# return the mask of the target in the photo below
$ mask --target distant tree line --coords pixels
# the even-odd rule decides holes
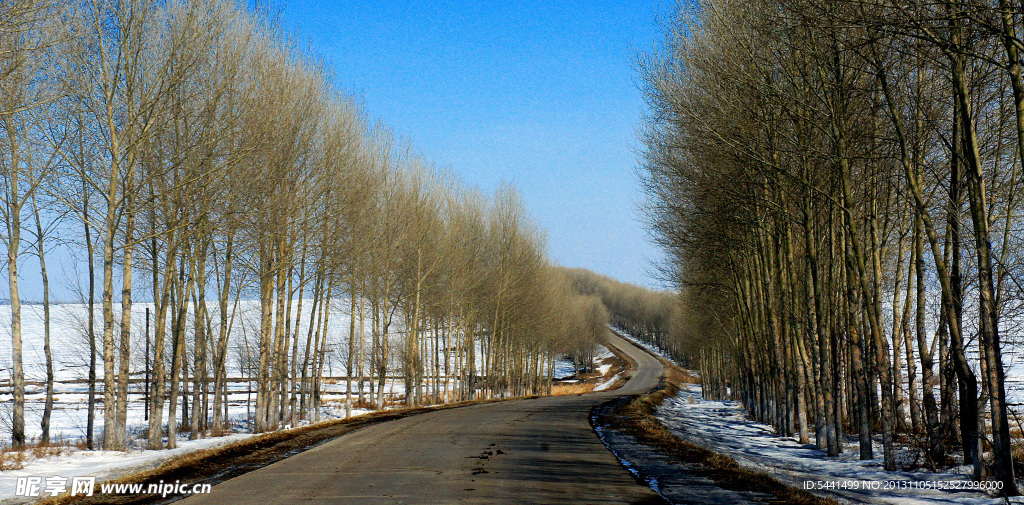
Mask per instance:
[[[673,293],[652,290],[645,287],[619,281],[585,269],[575,268],[558,268],[568,278],[573,290],[583,296],[592,297],[603,306],[608,324],[643,342],[655,345],[683,364],[688,366],[692,353],[689,346],[694,340],[680,337],[677,333],[682,330],[679,298]]]
[[[897,468],[896,440],[910,440],[920,448],[919,463],[933,468],[951,464],[954,453],[974,469],[975,478],[1001,480],[1004,494],[1016,495],[1011,432],[1021,428],[1007,397],[1006,343],[1018,343],[1024,297],[1020,194],[1024,156],[1024,83],[1021,66],[1023,8],[1011,1],[941,0],[933,2],[762,0],[702,0],[669,22],[663,47],[640,61],[651,111],[644,136],[643,178],[649,192],[651,225],[671,258],[666,273],[680,288],[688,329],[681,334],[696,338],[706,395],[739,397],[753,416],[806,443],[813,430],[817,446],[836,456],[846,433],[859,437],[861,459],[873,458],[871,435],[881,434],[885,469]]]
[[[356,99],[334,89],[329,69],[295,49],[264,17],[230,0],[92,0],[88,1],[6,0],[0,4],[0,200],[11,313],[13,407],[12,445],[25,445],[25,377],[19,268],[37,260],[44,294],[47,377],[42,439],[47,442],[55,390],[50,337],[50,287],[54,281],[45,261],[56,246],[69,247],[88,269],[82,297],[88,308],[89,373],[87,444],[98,444],[94,418],[102,401],[103,449],[125,449],[131,355],[141,339],[151,339],[148,444],[151,448],[175,447],[177,431],[186,428],[192,438],[227,429],[228,342],[239,337],[239,300],[258,299],[260,312],[254,373],[257,391],[253,425],[256,432],[275,429],[315,413],[319,403],[332,301],[345,304],[350,320],[346,345],[347,396],[383,408],[385,380],[397,372],[405,383],[407,405],[547,392],[555,356],[593,341],[601,312],[577,294],[546,259],[542,234],[528,218],[517,192],[506,184],[489,197],[441,173],[365,117]],[[141,336],[132,324],[136,296],[153,301],[152,335]]]

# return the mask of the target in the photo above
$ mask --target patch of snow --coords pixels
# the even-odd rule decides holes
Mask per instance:
[[[143,450],[117,451],[93,451],[70,449],[67,454],[28,461],[23,469],[0,471],[0,503],[8,504],[33,502],[36,498],[15,497],[17,478],[22,477],[42,477],[59,476],[69,478],[79,476],[96,477],[97,482],[110,480],[132,473],[157,467],[175,457],[192,452],[221,446],[250,437],[252,434],[234,434],[227,436],[195,440],[180,440],[176,449],[155,451]]]
[[[567,379],[576,375],[577,371],[572,361],[561,355],[555,362],[554,373],[552,377],[555,381],[567,382]],[[594,359],[595,371],[603,375],[610,369],[611,365],[600,364],[601,361],[607,358],[616,356],[608,348],[602,345],[598,344],[598,348],[594,355]]]
[[[560,358],[555,360],[555,367],[553,377],[554,380],[563,380],[576,374],[575,367],[571,360]]]
[[[602,391],[606,390],[618,381],[620,375],[617,375],[604,382],[598,385],[594,389],[594,391]]]
[[[968,487],[971,483],[971,476],[965,473],[933,473],[929,471],[885,471],[880,459],[860,461],[856,439],[845,444],[843,453],[836,457],[826,457],[825,452],[812,445],[803,445],[791,438],[778,436],[771,426],[751,421],[737,401],[709,401],[702,398],[700,385],[686,385],[675,397],[669,398],[656,410],[655,416],[678,437],[731,457],[744,467],[769,474],[793,486],[802,487],[809,482],[822,493],[853,502],[904,504],[960,504],[993,505],[1006,502],[975,490],[937,489],[952,486]]]
[[[665,400],[655,411],[655,417],[679,438],[731,457],[744,467],[771,475],[784,482],[799,488],[818,488],[817,494],[826,494],[843,502],[913,505],[950,505],[954,504],[993,505],[1007,503],[1024,503],[1024,497],[1005,499],[992,497],[978,490],[969,489],[973,482],[970,467],[960,467],[946,472],[934,473],[924,469],[913,471],[885,471],[880,459],[860,461],[857,438],[848,439],[840,456],[830,457],[812,444],[804,445],[792,438],[780,437],[771,426],[750,420],[738,401],[705,401],[700,385],[685,384],[676,396]],[[642,342],[620,332],[627,339],[654,354],[671,361],[667,354],[656,346]],[[882,455],[882,449],[876,440],[875,454]],[[951,487],[968,489],[947,489]]]

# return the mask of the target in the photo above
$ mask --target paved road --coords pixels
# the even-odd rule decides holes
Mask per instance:
[[[484,404],[433,412],[370,426],[269,466],[215,485],[211,494],[192,496],[181,503],[196,505],[324,503],[329,504],[525,503],[548,504],[631,504],[664,503],[653,491],[636,482],[599,440],[589,424],[588,415],[593,406],[617,396],[647,391],[655,387],[662,370],[660,362],[621,338],[611,337],[611,342],[638,363],[629,381],[619,390],[576,396],[562,396]]]

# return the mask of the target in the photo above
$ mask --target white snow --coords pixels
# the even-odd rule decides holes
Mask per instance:
[[[594,391],[603,391],[609,388],[618,381],[620,375],[616,375],[606,381],[599,384],[595,386]]]
[[[744,467],[769,474],[796,487],[804,487],[808,481],[823,494],[833,495],[855,502],[903,504],[998,504],[1004,501],[970,489],[944,490],[935,488],[957,486],[963,488],[971,485],[971,476],[958,473],[935,473],[925,470],[909,472],[883,470],[881,459],[859,460],[857,439],[849,439],[838,457],[829,457],[812,444],[803,445],[791,438],[778,436],[771,426],[751,421],[738,403],[731,401],[709,401],[702,398],[700,385],[685,385],[678,395],[667,399],[656,411],[655,416],[676,435],[683,439],[731,457]],[[874,455],[882,455],[881,445],[876,443]]]
[[[612,351],[605,346],[598,344],[598,348],[594,355],[594,362],[596,363],[608,358],[616,356]]]
[[[817,494],[829,496],[845,502],[915,505],[977,504],[994,505],[1008,502],[970,488],[974,483],[967,467],[936,473],[924,469],[916,471],[885,471],[881,462],[882,448],[878,440],[874,441],[874,453],[879,458],[860,461],[856,437],[848,437],[838,457],[827,457],[825,452],[816,448],[813,444],[803,445],[793,438],[780,437],[771,426],[750,420],[740,404],[733,401],[712,401],[704,399],[700,385],[684,384],[677,396],[666,399],[654,415],[679,438],[731,457],[744,467],[769,474],[793,486],[818,488]],[[659,348],[629,338],[635,343],[662,357],[668,359]],[[1024,503],[1024,498],[1014,498],[1011,503]]]
[[[124,475],[157,467],[167,461],[180,455],[199,450],[217,447],[248,438],[251,434],[234,434],[222,437],[179,441],[177,449],[156,451],[135,450],[127,451],[90,451],[73,449],[67,454],[31,460],[21,470],[9,470],[0,472],[0,503],[7,504],[32,502],[36,499],[15,496],[16,486],[18,477],[41,477],[58,476],[70,479],[77,476],[96,477],[98,482],[117,478]]]
[[[625,370],[623,370],[594,387],[594,391],[604,391],[608,389],[618,381],[622,376]],[[610,363],[605,363],[598,366],[596,371],[602,376],[607,376],[613,365]],[[614,356],[606,347],[605,349],[610,357]],[[606,358],[600,358],[603,360]]]

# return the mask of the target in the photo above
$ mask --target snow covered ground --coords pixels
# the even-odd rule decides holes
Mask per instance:
[[[61,455],[28,460],[21,469],[0,471],[0,504],[23,503],[33,500],[15,496],[18,478],[59,476],[69,479],[78,476],[96,477],[99,482],[155,467],[181,454],[222,445],[251,436],[247,422],[255,399],[252,384],[243,379],[229,382],[229,412],[233,434],[221,437],[188,441],[187,434],[179,434],[177,449],[153,451],[141,449],[145,425],[142,397],[143,384],[131,383],[128,422],[133,449],[125,452],[80,450],[72,446],[63,449]],[[55,439],[73,443],[84,438],[87,410],[88,346],[84,330],[87,311],[84,305],[66,304],[52,307],[52,340],[57,384],[51,430]],[[42,306],[26,305],[23,309],[24,356],[27,380],[42,382],[45,378],[42,338]],[[243,302],[239,307],[227,363],[229,377],[242,378],[246,360],[246,340],[255,338],[259,315],[257,303]],[[325,375],[332,376],[344,374],[345,355],[340,352],[346,346],[330,344],[347,341],[349,323],[344,301],[335,301],[332,305],[331,321],[327,331],[329,348],[335,348],[325,363]],[[328,378],[324,380],[320,418],[324,420],[344,418],[346,385],[344,379]],[[44,397],[43,385],[29,383],[26,404],[26,427],[29,437],[39,437]],[[11,397],[8,377],[0,375],[0,447],[9,442]],[[11,339],[9,325],[0,324],[0,370],[9,369]],[[135,338],[132,351],[132,371],[145,369],[144,339]],[[145,335],[145,303],[138,303],[133,311],[133,324],[137,335]],[[386,397],[394,399],[405,395],[404,383],[399,379],[389,379],[385,386]],[[555,362],[558,372],[574,373],[572,362],[561,359]],[[102,404],[97,404],[96,418],[97,434],[101,433],[103,420]],[[9,306],[0,305],[0,321],[9,320]],[[597,355],[596,362],[612,354],[602,347]],[[366,414],[370,410],[352,409],[352,416]],[[98,376],[102,378],[102,358],[98,362]],[[307,331],[304,321],[299,323],[299,332]],[[132,373],[133,380],[142,378],[142,374]],[[357,389],[353,384],[353,397]]]
[[[606,358],[611,358],[615,356],[607,347],[601,346],[601,351],[595,355],[595,362],[602,363],[594,370],[601,376],[608,376],[613,364]],[[620,380],[625,372],[625,370],[622,370],[618,373],[608,378],[596,386],[593,391],[603,391],[611,388],[614,384]]]
[[[154,468],[173,458],[190,452],[222,446],[252,436],[246,423],[248,406],[242,401],[232,406],[232,433],[224,436],[193,440],[189,440],[187,434],[179,434],[177,441],[177,448],[172,450],[145,450],[141,439],[143,427],[141,412],[134,412],[137,423],[129,423],[129,431],[138,435],[133,439],[132,448],[127,451],[95,451],[81,450],[72,446],[62,449],[62,455],[28,459],[21,469],[0,471],[0,504],[28,503],[35,500],[16,496],[18,479],[25,477],[43,477],[58,476],[69,479],[80,476],[95,477],[98,483],[133,473]],[[336,399],[326,401],[320,412],[323,421],[347,417],[343,401]],[[353,418],[373,411],[364,409],[352,409]],[[99,411],[97,422],[102,422],[102,411]],[[301,421],[300,426],[309,422]],[[344,392],[344,383],[340,388]],[[79,431],[85,428],[76,427]]]
[[[148,451],[144,450],[116,451],[91,451],[71,449],[67,454],[32,460],[21,469],[0,471],[0,504],[29,503],[37,499],[23,496],[16,496],[18,479],[22,478],[58,476],[69,479],[76,477],[96,477],[97,482],[113,479],[129,473],[155,468],[177,456],[199,450],[217,447],[247,438],[251,434],[234,434],[227,436],[189,441],[181,440],[175,450]]]
[[[51,308],[51,339],[56,383],[55,404],[51,420],[51,433],[54,438],[74,443],[85,438],[87,407],[89,348],[86,329],[88,310],[84,304],[54,304]],[[254,384],[246,380],[258,358],[258,333],[260,314],[258,301],[242,300],[232,315],[231,335],[226,360],[229,397],[229,416],[242,422],[250,413],[255,399]],[[45,361],[43,349],[43,307],[37,304],[27,304],[22,307],[23,355],[27,384],[25,425],[28,438],[38,438],[41,433],[40,423],[44,404]],[[152,309],[152,303],[135,303],[133,307],[133,334],[130,363],[132,382],[129,386],[128,426],[137,431],[145,425],[143,400],[145,391],[147,308]],[[326,331],[325,377],[337,377],[346,375],[347,347],[349,328],[348,300],[336,299],[330,303],[330,321]],[[0,305],[0,448],[10,439],[10,410],[12,403],[9,374],[3,371],[11,369],[11,347],[10,324],[10,305]],[[345,382],[326,379],[322,385],[324,404],[337,406],[345,397]],[[302,315],[293,327],[299,337],[298,354],[304,355],[311,301],[303,300]],[[405,395],[402,379],[389,378],[384,387],[386,399],[393,400]],[[97,349],[97,398],[101,398],[103,369],[102,350]],[[402,335],[401,320],[393,323],[392,348],[397,348]],[[368,356],[372,340],[370,328],[364,328],[364,357]],[[101,433],[103,420],[102,404],[97,403],[96,433]],[[390,356],[390,370],[399,370],[401,358],[396,353]],[[102,315],[97,303],[95,327],[97,333],[102,332]],[[219,320],[219,310],[212,302],[209,307],[213,321]],[[170,345],[166,346],[165,364],[170,362]],[[120,317],[120,305],[115,303],[114,312]],[[299,305],[296,301],[291,314],[297,314]],[[477,352],[479,367],[484,353]],[[369,392],[369,382],[364,382],[364,390]],[[186,331],[189,340],[192,334],[190,326]],[[363,370],[368,373],[368,366],[364,361]],[[150,320],[149,335],[154,331]]]
[[[917,471],[885,471],[881,462],[882,448],[878,440],[874,440],[877,459],[860,461],[857,438],[848,438],[839,457],[829,457],[813,445],[801,445],[795,439],[778,436],[772,426],[751,421],[738,402],[704,400],[700,385],[686,384],[676,396],[668,399],[656,410],[655,416],[677,436],[684,440],[732,457],[742,466],[774,476],[781,481],[847,502],[911,505],[981,504],[992,505],[1007,503],[1004,499],[992,497],[977,489],[967,466],[942,473],[934,473],[924,469]],[[632,340],[639,345],[663,357],[661,349]],[[1011,503],[1024,503],[1024,498],[1015,498]]]
[[[576,375],[578,371],[572,361],[561,357],[555,361],[554,373],[552,377],[556,380],[563,380],[568,379]],[[607,358],[614,357],[614,354],[604,346],[599,344],[594,354],[593,360],[595,364],[595,372],[603,375],[609,370],[611,365],[607,364],[600,364]]]
[[[771,426],[750,421],[737,401],[709,401],[702,398],[700,385],[688,385],[676,396],[668,399],[657,409],[655,416],[681,438],[731,457],[744,467],[770,474],[794,486],[814,489],[855,502],[906,504],[990,504],[1006,503],[1001,499],[991,498],[971,487],[973,482],[965,467],[963,473],[935,473],[925,470],[910,472],[883,470],[881,459],[860,461],[856,439],[848,440],[840,456],[828,457],[813,445],[803,445],[791,438],[777,436]],[[881,445],[876,443],[875,454],[882,455]]]

